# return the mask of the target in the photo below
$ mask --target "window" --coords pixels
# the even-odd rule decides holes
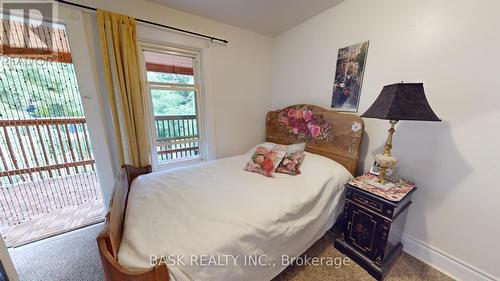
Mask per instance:
[[[203,160],[200,117],[199,96],[199,77],[197,77],[197,54],[171,49],[143,48],[142,51],[151,119],[151,135],[153,135],[155,159],[159,166],[188,160]]]

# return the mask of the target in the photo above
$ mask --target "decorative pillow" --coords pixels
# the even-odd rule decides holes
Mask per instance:
[[[261,146],[262,147],[267,148],[272,150],[274,147],[278,145],[278,144],[271,142],[265,142],[260,144],[259,144],[254,147],[247,152],[247,153],[251,153],[251,154],[255,153],[257,147]]]
[[[297,175],[301,174],[300,167],[304,159],[305,155],[304,151],[305,149],[305,143],[300,143],[287,146],[287,150],[285,155],[276,170],[276,172],[289,174],[292,175]]]
[[[286,153],[284,146],[277,145],[272,148],[261,146],[256,147],[255,151],[252,156],[250,161],[246,164],[245,170],[262,174],[269,177],[273,177],[276,169]]]

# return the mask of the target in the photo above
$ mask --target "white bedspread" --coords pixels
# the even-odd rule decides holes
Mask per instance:
[[[270,280],[287,267],[282,262],[282,256],[296,257],[303,253],[322,236],[334,223],[339,213],[343,198],[343,186],[352,176],[343,166],[323,156],[307,153],[299,176],[277,174],[275,179],[242,170],[251,155],[246,154],[206,163],[201,165],[168,171],[157,172],[139,177],[132,183],[126,214],[123,236],[118,256],[120,264],[137,269],[150,267],[150,256],[178,257],[180,261],[167,263],[172,280],[180,281],[191,280],[253,280]],[[267,265],[255,265],[255,261],[263,262]]]

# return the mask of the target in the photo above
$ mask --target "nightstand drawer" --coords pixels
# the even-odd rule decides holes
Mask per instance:
[[[373,199],[372,197],[357,189],[348,187],[346,195],[346,198],[352,202],[358,205],[390,219],[392,218],[394,209],[392,205],[385,204],[379,200]]]

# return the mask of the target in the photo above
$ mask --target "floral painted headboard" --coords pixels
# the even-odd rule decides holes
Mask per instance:
[[[322,155],[338,162],[347,168],[353,175],[355,174],[359,157],[364,125],[363,121],[358,115],[338,113],[316,106],[304,104],[293,105],[280,110],[268,112],[266,119],[266,140],[272,142],[283,144],[288,144],[300,142],[306,142],[306,151]]]

